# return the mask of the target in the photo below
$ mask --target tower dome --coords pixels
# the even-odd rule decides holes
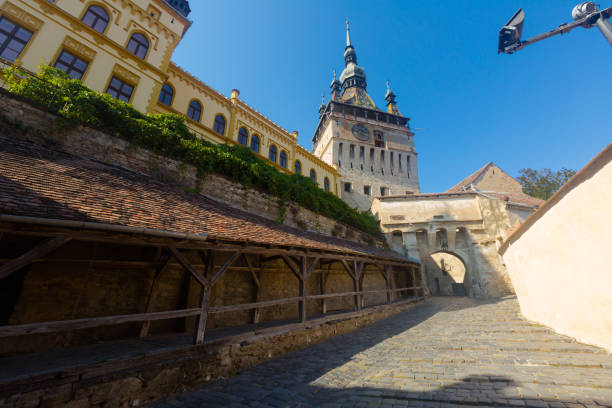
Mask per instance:
[[[350,41],[350,34],[348,20],[346,21],[346,46],[344,54],[345,68],[340,76],[340,81],[344,92],[349,88],[354,87],[359,87],[365,90],[367,86],[365,70],[357,65],[357,58],[355,50]]]

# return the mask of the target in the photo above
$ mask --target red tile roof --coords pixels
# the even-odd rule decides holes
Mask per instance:
[[[457,184],[446,191],[447,193],[456,192],[462,191],[463,187],[470,184],[474,184],[486,171],[494,162],[488,162],[487,164]]]
[[[218,202],[201,195],[184,191],[174,186],[160,182],[149,176],[120,167],[108,165],[98,161],[48,149],[24,140],[0,134],[0,214],[113,224],[193,234],[208,233],[208,238],[231,241],[246,241],[262,244],[297,247],[355,254],[402,261],[409,260],[396,253],[344,240],[304,231],[273,222],[261,217]]]

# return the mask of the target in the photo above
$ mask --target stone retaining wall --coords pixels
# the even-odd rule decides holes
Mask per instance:
[[[159,180],[175,184],[183,188],[193,190],[234,207],[253,212],[268,219],[278,221],[290,226],[327,235],[346,239],[368,245],[382,246],[382,241],[337,221],[318,214],[294,203],[288,204],[283,218],[277,198],[254,188],[246,188],[240,184],[215,174],[207,174],[204,179],[198,179],[195,167],[185,163],[155,154],[143,148],[138,147],[124,140],[85,126],[80,126],[74,129],[58,131],[53,130],[56,116],[40,105],[8,93],[0,88],[0,109],[3,117],[13,121],[26,130],[26,136],[37,142],[61,151],[96,159],[109,164],[122,166],[142,173],[151,175]]]
[[[252,337],[246,340],[217,345],[192,346],[176,351],[112,362],[79,368],[71,367],[50,375],[30,378],[20,383],[0,384],[0,405],[7,408],[28,407],[106,407],[134,407],[175,394],[218,378],[231,376],[244,369],[337,335],[347,333],[398,313],[411,309],[420,302],[370,308],[364,315],[330,323],[326,323],[284,332]]]

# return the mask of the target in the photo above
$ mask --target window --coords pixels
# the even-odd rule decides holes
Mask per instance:
[[[276,163],[277,150],[275,146],[273,145],[272,144],[269,148],[269,160],[275,163]]]
[[[399,154],[398,155],[398,161],[399,169],[399,173],[402,173],[402,157],[401,153]]]
[[[149,46],[149,42],[146,37],[142,34],[138,33],[134,33],[131,37],[129,41],[127,46],[127,50],[131,52],[139,58],[144,59],[147,53]]]
[[[202,108],[199,102],[194,100],[190,102],[187,113],[187,116],[191,119],[197,122],[199,122],[201,117]]]
[[[92,28],[100,33],[104,33],[105,30],[110,20],[108,13],[101,7],[96,5],[94,5],[89,7],[83,16],[81,21]]]
[[[346,192],[350,192],[352,191],[352,187],[350,182],[345,182],[344,185],[344,191]]]
[[[374,173],[374,168],[375,154],[375,150],[374,148],[370,148],[370,168],[372,173]]]
[[[381,196],[386,196],[388,193],[388,188],[386,187],[381,187],[380,190]]]
[[[313,182],[316,183],[316,173],[314,169],[311,169],[310,172],[310,177]]]
[[[324,190],[328,192],[330,191],[330,183],[328,178],[326,176],[324,179]]]
[[[172,102],[174,90],[173,89],[169,84],[164,84],[162,87],[158,100],[162,103],[169,106]]]
[[[410,178],[410,156],[407,155],[406,158],[406,169],[407,177]]]
[[[364,195],[365,195],[369,196],[371,193],[371,187],[369,186],[364,186],[363,192],[364,190]]]
[[[62,50],[54,66],[54,67],[67,73],[71,78],[76,79],[82,79],[89,63],[85,61],[65,50]]]
[[[393,152],[390,152],[390,165],[391,175],[393,175],[394,167],[394,156]]]
[[[107,94],[109,94],[117,99],[121,100],[128,103],[130,99],[133,92],[134,87],[126,83],[118,78],[113,76],[106,91]]]
[[[224,133],[225,127],[226,122],[224,117],[219,114],[215,117],[213,130],[217,133],[221,135],[225,134]]]
[[[251,145],[250,143],[251,150],[257,153],[261,152],[260,151],[260,140],[258,136],[257,135],[253,135],[251,138]]]
[[[341,167],[341,163],[343,152],[343,143],[339,143],[338,146],[338,166]]]
[[[381,150],[380,160],[381,174],[384,175],[385,161],[385,151],[383,150]]]
[[[240,128],[238,134],[238,142],[240,145],[247,146],[248,140],[248,133],[246,129],[244,128]]]
[[[279,157],[279,163],[281,167],[286,168],[287,168],[287,156],[285,151],[281,151]]]
[[[14,61],[21,53],[27,44],[33,34],[32,32],[12,22],[4,17],[0,17],[0,57],[4,58],[10,61]]]
[[[385,147],[384,138],[382,132],[376,131],[374,132],[375,146],[378,147]]]
[[[294,164],[294,170],[295,174],[301,174],[301,164],[297,159]]]

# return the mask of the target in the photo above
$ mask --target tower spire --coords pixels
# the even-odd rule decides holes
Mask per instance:
[[[390,86],[389,80],[387,80],[386,83],[386,88],[387,90],[385,95],[385,99],[387,103],[387,112],[392,114],[401,116],[401,114],[398,108],[397,107],[396,102],[395,100],[396,96],[391,89]]]
[[[346,46],[347,48],[351,46],[350,37],[349,25],[349,21],[347,17],[346,19]]]

